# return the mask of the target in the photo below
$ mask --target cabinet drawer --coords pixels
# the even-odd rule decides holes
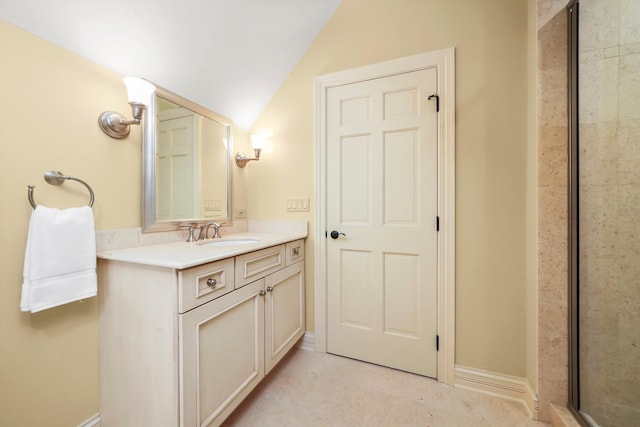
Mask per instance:
[[[304,259],[304,240],[298,240],[296,241],[287,243],[285,251],[286,257],[286,266],[289,266],[295,263]]]
[[[183,270],[178,272],[179,298],[179,312],[183,313],[206,302],[210,301],[234,290],[234,259],[230,258]]]
[[[236,289],[261,278],[284,267],[285,265],[285,244],[276,246],[241,255],[236,257],[235,280],[235,285]]]

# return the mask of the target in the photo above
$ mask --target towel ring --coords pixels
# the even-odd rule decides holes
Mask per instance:
[[[45,173],[44,178],[46,182],[52,185],[61,185],[66,180],[73,180],[78,182],[82,184],[86,187],[89,192],[90,196],[90,200],[88,204],[89,207],[92,207],[95,199],[93,190],[87,183],[80,179],[74,177],[68,176],[63,175],[60,171],[51,170]],[[33,198],[33,191],[36,186],[28,185],[28,199],[33,208],[35,209],[37,205]]]

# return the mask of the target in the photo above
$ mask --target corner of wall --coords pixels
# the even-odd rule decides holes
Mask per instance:
[[[538,402],[536,394],[527,378],[517,377],[459,365],[455,365],[454,379],[455,386],[468,389],[521,403],[525,408],[532,419],[538,420]]]

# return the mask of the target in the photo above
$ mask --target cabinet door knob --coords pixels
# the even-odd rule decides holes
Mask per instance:
[[[273,291],[273,287],[272,286],[268,286],[266,289],[267,292],[271,292]]]
[[[260,290],[259,293],[260,296],[265,296],[266,294],[267,293],[263,290]]]
[[[216,285],[217,284],[217,280],[213,278],[209,278],[206,283],[209,287],[212,287]]]

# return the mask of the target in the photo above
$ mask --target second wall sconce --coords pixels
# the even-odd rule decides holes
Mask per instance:
[[[244,168],[249,161],[259,161],[261,152],[263,148],[266,141],[266,136],[257,134],[250,135],[252,141],[252,145],[254,152],[255,158],[248,158],[244,153],[240,152],[237,153],[235,159],[236,165],[241,168]]]
[[[123,80],[127,89],[129,102],[132,109],[133,119],[127,120],[122,114],[111,111],[106,111],[101,114],[98,121],[101,129],[108,135],[113,138],[122,139],[128,136],[130,132],[130,125],[135,124],[140,124],[144,112],[146,107],[151,101],[151,96],[156,89],[153,84],[145,80],[134,77],[124,77]]]

